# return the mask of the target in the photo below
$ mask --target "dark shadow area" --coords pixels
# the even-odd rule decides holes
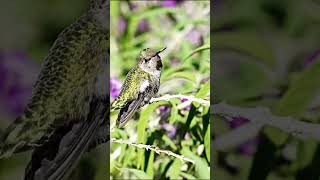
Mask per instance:
[[[275,179],[319,179],[318,166],[320,162],[318,156],[320,136],[319,113],[320,102],[319,98],[320,82],[320,17],[317,13],[320,9],[319,3],[313,0],[301,1],[282,0],[278,1],[258,0],[224,0],[213,3],[213,13],[211,31],[213,35],[212,42],[211,65],[213,65],[211,78],[213,82],[211,107],[212,127],[212,153],[214,165],[213,175],[214,179],[248,179],[252,180]]]
[[[107,0],[73,0],[67,1],[13,0],[0,3],[0,19],[1,23],[0,34],[0,134],[0,179],[87,179],[106,179],[109,175],[109,147],[106,143],[109,139],[109,7]]]

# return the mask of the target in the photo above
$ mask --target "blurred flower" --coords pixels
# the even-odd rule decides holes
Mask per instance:
[[[160,114],[163,113],[167,113],[169,110],[169,106],[160,106],[158,109],[158,111]]]
[[[257,137],[254,138],[249,140],[242,144],[238,147],[238,151],[242,154],[249,155],[253,155],[256,151],[257,146],[259,142],[259,138]]]
[[[185,0],[161,0],[160,3],[161,6],[169,8],[174,8],[180,3],[184,1]]]
[[[112,77],[110,81],[110,96],[113,98],[115,98],[119,96],[122,85],[122,82],[116,77]]]
[[[231,121],[229,123],[230,128],[236,128],[248,122],[249,122],[249,120],[245,118],[241,117],[233,117]]]
[[[308,58],[307,59],[304,63],[304,66],[305,68],[309,66],[315,62],[319,57],[320,59],[320,49],[315,52]]]
[[[258,142],[259,142],[259,138],[258,137],[254,137],[256,138],[250,139],[244,143],[238,146],[238,148],[237,148],[240,153],[247,155],[251,155],[255,153]],[[249,120],[245,118],[241,117],[233,117],[231,121],[229,121],[229,127],[232,128],[236,128],[244,124],[249,122]]]
[[[173,8],[177,6],[177,4],[176,0],[162,0],[164,1],[160,1],[160,5],[164,7]]]
[[[0,88],[0,108],[2,112],[10,116],[17,116],[23,113],[25,107],[28,101],[32,94],[32,87],[37,77],[38,73],[40,69],[40,65],[32,62],[25,53],[17,51],[13,51],[15,52],[4,53],[0,55],[0,81],[1,79]]]
[[[189,111],[191,108],[191,104],[186,107],[182,109]],[[182,103],[188,101],[189,101],[189,100],[185,98],[181,98],[180,100]]]
[[[179,66],[181,64],[180,60],[176,58],[172,58],[171,60],[170,58],[170,64],[173,66]]]
[[[118,25],[119,34],[123,34],[125,31],[127,24],[127,23],[124,17],[120,16],[119,18]]]
[[[172,125],[167,123],[165,123],[161,125],[161,128],[166,130],[167,134],[169,138],[172,138],[176,135],[177,129],[176,125]]]
[[[189,140],[191,137],[189,133],[187,131],[184,137],[185,140]]]
[[[141,33],[149,31],[150,27],[149,29],[149,24],[147,20],[148,19],[143,19],[139,21],[137,28],[137,33]],[[127,22],[125,18],[122,16],[120,16],[119,19],[118,24],[118,28],[119,34],[123,34],[126,30],[127,26]]]
[[[137,28],[138,33],[147,32],[149,29],[149,24],[147,20],[148,19],[142,19],[138,24],[138,30]]]
[[[193,30],[186,35],[186,39],[192,43],[193,44],[199,46],[203,44],[203,39],[201,34],[202,33],[197,30]]]

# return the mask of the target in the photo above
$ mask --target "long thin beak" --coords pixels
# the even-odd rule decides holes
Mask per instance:
[[[157,55],[166,49],[166,47],[164,47],[164,48],[157,52],[156,55]]]

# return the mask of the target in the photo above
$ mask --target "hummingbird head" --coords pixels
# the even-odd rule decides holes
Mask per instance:
[[[157,72],[160,72],[162,68],[162,61],[160,56],[159,55],[162,51],[166,49],[167,48],[164,48],[159,51],[156,50],[151,48],[146,48],[141,51],[138,57],[138,66],[143,70],[149,73],[153,74]]]
[[[107,30],[109,29],[109,6],[110,8],[109,0],[91,0],[90,3],[90,7],[89,12],[92,13],[93,16],[96,21],[101,24],[102,27]]]

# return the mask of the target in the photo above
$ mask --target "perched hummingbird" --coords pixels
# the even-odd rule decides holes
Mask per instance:
[[[127,75],[124,83],[121,89],[120,94],[111,105],[111,111],[118,109],[121,109],[117,119],[117,126],[122,127],[133,115],[136,110],[148,103],[151,98],[158,92],[160,84],[160,78],[162,67],[162,61],[159,53],[166,49],[166,47],[159,51],[150,48],[146,48],[141,51],[137,58],[138,64],[134,68],[129,71]]]
[[[54,147],[58,147],[61,140],[76,124],[79,129],[77,139],[89,138],[85,136],[93,136],[94,133],[80,134],[82,127],[84,132],[85,130],[96,131],[101,123],[89,122],[85,122],[92,113],[92,104],[101,103],[109,103],[108,96],[108,76],[109,74],[107,62],[109,50],[109,0],[91,0],[89,10],[68,27],[59,34],[43,63],[41,71],[33,88],[33,94],[23,114],[14,121],[5,131],[0,142],[0,158],[9,157],[14,153],[32,149],[40,148],[49,143],[54,139],[57,143]],[[48,151],[51,149],[44,149]]]

